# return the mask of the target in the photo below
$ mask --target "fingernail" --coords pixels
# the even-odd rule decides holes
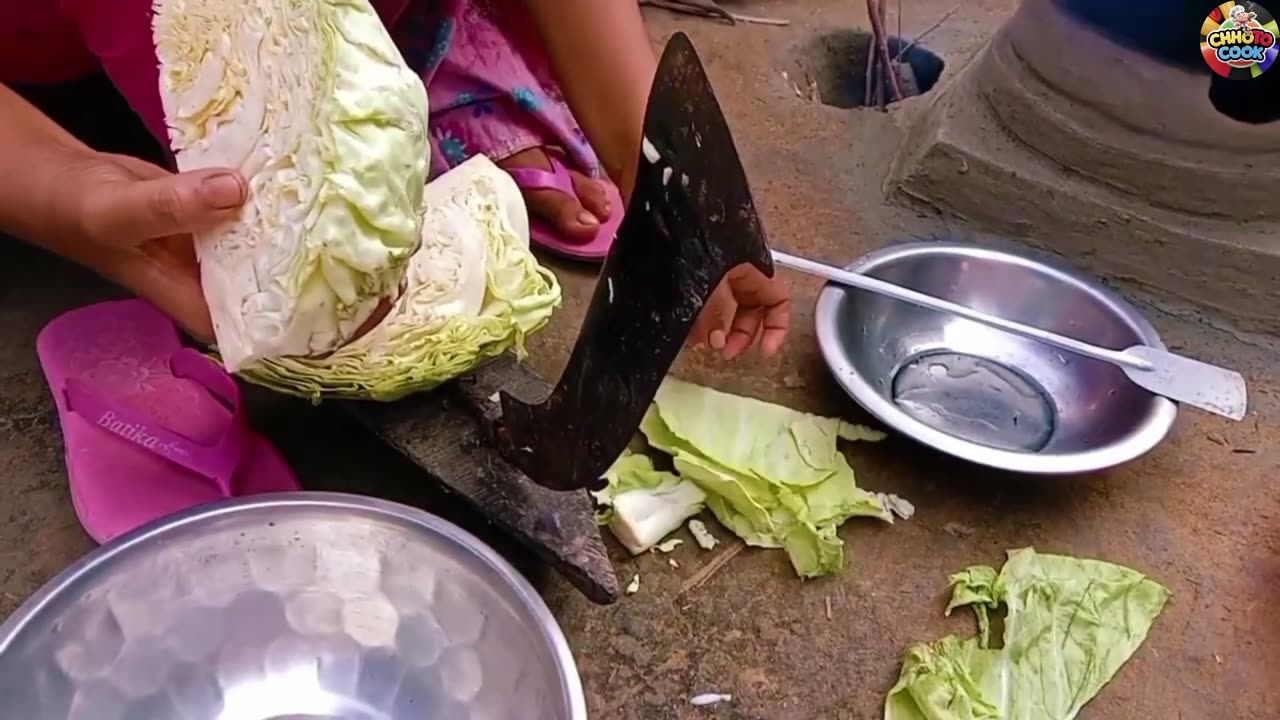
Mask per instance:
[[[584,209],[578,216],[578,219],[581,224],[588,226],[595,226],[599,225],[599,220],[594,215]]]
[[[245,190],[243,181],[234,173],[221,173],[204,178],[200,187],[202,199],[213,209],[231,209],[241,206],[245,200]]]
[[[715,330],[710,333],[709,338],[709,343],[712,348],[716,350],[720,350],[723,349],[726,343],[726,336],[724,332],[719,330]]]

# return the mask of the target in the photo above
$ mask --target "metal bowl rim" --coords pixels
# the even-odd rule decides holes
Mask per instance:
[[[829,282],[820,292],[815,311],[816,336],[825,362],[845,392],[875,417],[901,434],[950,455],[984,466],[1033,475],[1071,475],[1093,472],[1124,464],[1149,452],[1168,435],[1178,414],[1177,404],[1165,397],[1153,397],[1155,412],[1149,421],[1123,441],[1088,450],[1068,453],[1020,453],[978,444],[934,429],[911,417],[886,400],[857,371],[836,372],[843,365],[834,320],[839,301],[847,292],[846,288]],[[852,272],[865,272],[916,255],[957,255],[1010,262],[1029,269],[1046,272],[1103,300],[1118,317],[1135,330],[1146,344],[1161,349],[1166,348],[1154,326],[1133,306],[1110,289],[1083,273],[1046,257],[1036,257],[968,243],[923,241],[890,245],[867,254],[845,267]]]
[[[585,694],[568,641],[550,609],[530,583],[507,561],[477,537],[448,521],[419,509],[385,500],[346,493],[307,491],[273,493],[226,500],[199,506],[153,521],[96,548],[70,565],[19,606],[0,626],[0,655],[4,654],[27,625],[41,613],[58,594],[100,565],[175,530],[211,518],[264,508],[321,508],[355,510],[383,518],[405,522],[434,533],[477,557],[507,583],[537,622],[539,633],[549,645],[561,668],[561,689],[568,701],[571,720],[587,719]]]

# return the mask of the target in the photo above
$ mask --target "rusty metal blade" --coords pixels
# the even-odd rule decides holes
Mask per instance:
[[[546,382],[508,355],[480,367],[473,375],[461,378],[433,392],[420,393],[392,403],[359,402],[343,403],[344,409],[359,422],[413,462],[444,489],[469,503],[492,523],[550,565],[592,601],[607,605],[619,597],[618,581],[595,521],[593,504],[586,492],[562,493],[539,486],[501,458],[492,444],[491,419],[497,415],[497,405],[490,398],[503,389],[521,394],[545,395],[550,390]]]

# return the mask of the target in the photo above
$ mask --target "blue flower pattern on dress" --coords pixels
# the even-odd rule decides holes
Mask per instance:
[[[462,140],[453,136],[447,131],[438,138],[440,150],[449,166],[455,166],[467,160],[469,156],[468,155],[466,143]]]
[[[476,97],[473,93],[467,92],[460,92],[443,110],[449,110],[459,108],[473,103],[476,101]]]
[[[523,111],[532,113],[540,110],[542,102],[535,93],[530,88],[522,86],[514,89],[511,94],[518,107]]]
[[[561,120],[569,120],[563,126],[565,135],[561,143],[588,175],[600,177],[600,165],[584,132],[567,117],[558,117],[568,112],[559,107],[564,104],[558,87],[536,78],[534,83],[517,86],[505,94],[498,87],[480,86],[468,92],[460,92],[440,111],[471,107],[471,118],[497,117],[499,109],[505,112],[504,101],[512,103],[519,112],[533,115],[545,123],[556,125]],[[410,12],[404,13],[394,30],[397,43],[408,65],[427,82],[432,79],[454,43],[457,26],[454,18],[441,18],[436,13],[438,0],[412,4]],[[449,167],[456,167],[478,151],[472,151],[467,140],[442,127],[433,129],[440,159]]]
[[[434,35],[434,40],[428,55],[424,73],[433,73],[445,57],[450,45],[454,31],[454,21],[450,19],[444,19],[437,25]]]

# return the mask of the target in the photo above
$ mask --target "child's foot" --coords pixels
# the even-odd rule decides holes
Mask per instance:
[[[610,220],[615,212],[622,212],[622,208],[613,208],[605,183],[574,170],[568,169],[574,194],[557,189],[535,189],[522,185],[521,189],[531,216],[541,220],[570,242],[583,243],[589,242],[599,234],[602,225]],[[551,173],[554,169],[547,151],[540,148],[534,148],[512,155],[497,164],[509,172],[524,169],[540,170]]]

